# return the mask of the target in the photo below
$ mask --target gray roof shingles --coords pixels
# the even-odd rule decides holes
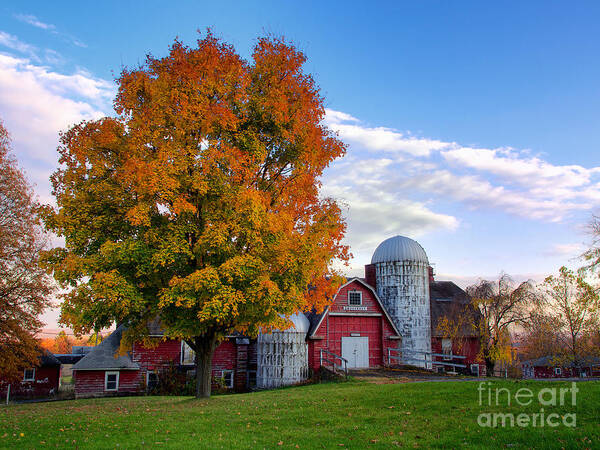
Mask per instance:
[[[139,365],[133,362],[128,354],[119,356],[118,353],[123,331],[127,328],[122,324],[110,335],[72,367],[73,370],[100,370],[104,369],[121,370],[136,370],[140,369]]]

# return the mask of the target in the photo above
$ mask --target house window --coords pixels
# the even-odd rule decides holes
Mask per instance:
[[[358,306],[362,305],[362,292],[358,291],[352,291],[348,292],[348,304],[351,306]]]
[[[442,340],[442,353],[445,355],[451,355],[452,353],[452,343],[451,339],[445,338],[443,339]],[[446,360],[450,360],[453,358],[450,356],[446,356],[442,359]]]
[[[195,365],[195,353],[188,344],[183,341],[181,343],[181,365]]]
[[[35,379],[35,368],[24,369],[24,376],[23,381],[34,381]]]
[[[149,391],[151,391],[157,387],[159,382],[158,374],[154,371],[149,371],[147,372],[147,376],[146,383],[148,392]]]
[[[560,367],[556,367],[555,369],[554,367],[554,374],[556,375],[560,375],[558,376],[562,375],[562,369]]]
[[[255,371],[248,371],[248,388],[253,389],[251,388],[256,388],[257,384],[257,372]]]
[[[118,391],[119,379],[119,372],[105,372],[105,391]]]
[[[233,388],[234,376],[234,372],[231,370],[223,370],[222,373],[223,382],[225,387],[229,388]]]

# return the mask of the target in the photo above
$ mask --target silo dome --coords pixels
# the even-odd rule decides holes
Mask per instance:
[[[371,264],[386,262],[409,261],[422,262],[428,264],[428,259],[425,251],[419,243],[409,238],[398,235],[387,239],[380,244],[376,249],[372,257]]]
[[[292,327],[285,331],[294,331],[300,333],[308,333],[310,327],[310,323],[308,319],[303,313],[297,313],[287,317],[292,323]]]

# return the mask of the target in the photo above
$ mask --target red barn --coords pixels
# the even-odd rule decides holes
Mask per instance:
[[[450,281],[435,281],[430,278],[430,302],[432,337],[432,353],[443,354],[449,354],[465,356],[465,359],[452,361],[468,366],[465,371],[472,374],[481,375],[485,374],[486,367],[479,354],[480,350],[480,341],[474,324],[481,319],[481,315],[464,291],[454,283]],[[454,323],[459,325],[458,330],[453,339],[445,337],[438,326],[444,316]],[[435,357],[443,362],[443,358]]]
[[[26,368],[23,372],[23,378],[19,381],[10,383],[10,398],[21,398],[48,397],[58,393],[61,362],[50,352],[45,349],[39,359],[39,363],[36,367]],[[6,396],[9,383],[5,382],[0,382],[0,395]]]
[[[125,355],[117,355],[125,327],[121,326],[77,363],[73,367],[75,390],[76,397],[84,397],[131,394],[144,392],[158,383],[162,372],[171,367],[184,374],[194,369],[194,354],[186,344],[179,340],[165,339],[158,322],[149,324],[151,337],[157,340],[156,345],[146,347],[137,341]],[[232,336],[225,339],[214,352],[212,372],[215,383],[213,387],[217,387],[217,379],[223,387],[240,391],[246,390],[248,382],[248,354],[249,340],[242,337]]]
[[[373,288],[360,278],[353,278],[340,287],[331,304],[322,314],[309,314],[311,325],[308,335],[309,357],[309,365],[314,370],[318,370],[321,366],[321,355],[328,359],[334,358],[325,351],[341,356],[348,360],[348,368],[358,368],[381,367],[387,364],[388,348],[397,348],[399,344],[399,333]],[[340,364],[339,358],[336,363]]]
[[[523,375],[524,378],[549,378],[600,377],[600,358],[586,358],[581,364],[577,365],[573,363],[562,361],[558,358],[550,356],[547,356],[535,359],[526,361],[521,363]]]

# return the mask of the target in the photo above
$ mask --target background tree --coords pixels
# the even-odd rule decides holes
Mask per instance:
[[[525,359],[533,359],[561,353],[562,341],[560,334],[560,325],[559,320],[540,308],[536,308],[530,315],[527,321],[522,324],[522,330],[519,334],[519,341],[521,344],[520,352]]]
[[[557,335],[561,343],[560,351],[557,356],[561,356],[565,360],[579,366],[587,356],[599,356],[600,350],[594,344],[594,337],[598,329],[598,320],[599,298],[597,290],[585,281],[583,275],[577,274],[563,266],[559,270],[558,276],[550,276],[546,278],[542,286],[545,303],[545,308],[554,320],[552,324],[556,327]]]
[[[56,248],[46,256],[57,278],[69,291],[64,296],[61,320],[80,333],[106,328],[114,322],[127,324],[126,342],[148,336],[147,322],[159,316],[167,338],[182,338],[196,353],[197,396],[210,396],[212,354],[219,340],[233,329],[255,335],[260,327],[286,326],[281,317],[312,307],[323,309],[328,294],[332,297],[339,279],[330,269],[333,259],[348,260],[347,248],[340,243],[346,228],[336,201],[319,197],[319,177],[330,162],[344,153],[345,147],[322,123],[324,116],[323,100],[312,78],[301,70],[306,56],[282,39],[259,38],[250,61],[243,60],[230,45],[221,42],[209,32],[194,49],[176,41],[165,58],[148,57],[143,68],[122,71],[115,107],[119,117],[81,123],[63,134],[59,148],[61,168],[52,178],[58,209],[46,208],[46,226],[65,238],[65,248]]]
[[[10,140],[6,130],[0,120],[0,373],[3,379],[10,380],[22,377],[24,368],[36,366],[40,355],[38,342],[35,336],[42,324],[38,317],[50,303],[52,284],[49,278],[39,265],[39,253],[45,243],[36,212],[37,206],[33,193],[10,150]]]
[[[478,283],[467,288],[467,293],[472,299],[474,306],[478,308],[481,313],[481,318],[476,326],[481,344],[481,356],[485,363],[488,376],[493,374],[495,363],[499,361],[511,364],[513,357],[511,335],[511,327],[527,323],[531,310],[540,301],[534,285],[531,281],[524,282],[515,288],[512,280],[508,275],[502,274],[497,282],[483,280]]]

